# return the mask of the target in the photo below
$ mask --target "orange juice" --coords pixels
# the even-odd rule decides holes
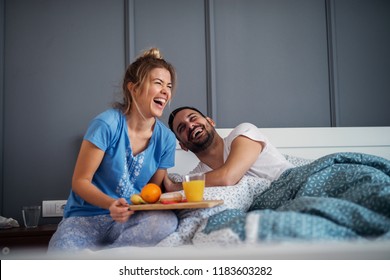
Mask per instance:
[[[203,200],[203,196],[205,185],[205,180],[192,180],[190,181],[183,181],[183,187],[186,198],[188,202],[192,202],[201,201]]]

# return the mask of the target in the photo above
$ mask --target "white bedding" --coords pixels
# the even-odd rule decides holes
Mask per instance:
[[[214,244],[218,244],[217,240],[212,240],[212,236],[203,234],[202,231],[206,224],[209,217],[227,209],[240,209],[244,211],[247,211],[252,202],[253,198],[268,188],[270,183],[268,180],[251,177],[244,177],[236,186],[218,187],[206,188],[204,195],[204,200],[225,200],[223,205],[211,208],[201,209],[177,210],[176,213],[179,219],[179,225],[177,231],[169,236],[158,244],[157,246],[176,246],[191,245]],[[231,236],[228,231],[222,238],[227,244],[236,244],[240,243],[235,236]]]
[[[227,209],[247,210],[255,196],[265,191],[271,183],[264,179],[245,177],[235,186],[207,188],[205,194],[205,199],[224,199],[224,205],[209,209],[187,210],[181,210],[177,213],[180,218],[179,226],[176,232],[169,236],[153,248],[119,248],[94,252],[90,251],[83,252],[79,257],[98,258],[118,258],[135,259],[139,258],[150,259],[291,259],[390,259],[390,242],[385,240],[368,242],[343,241],[339,242],[279,242],[259,243],[254,240],[244,243],[229,229],[226,229],[208,234],[203,233],[208,218]],[[296,166],[301,166],[321,156],[340,151],[369,153],[390,159],[390,127],[368,127],[362,128],[282,128],[268,129],[262,130],[277,148]],[[170,170],[171,173],[185,174],[197,165],[197,160],[195,156],[182,150],[178,146],[176,157],[176,167]],[[222,136],[227,135],[231,129],[217,129]],[[255,232],[251,233],[251,229],[247,227],[248,239],[254,238]],[[256,229],[256,219],[253,219],[253,223],[246,223]]]
[[[206,188],[205,199],[224,199],[224,204],[214,208],[176,211],[180,220],[177,231],[159,243],[157,247],[126,247],[96,251],[86,250],[70,256],[62,255],[50,256],[54,258],[89,259],[249,259],[390,259],[390,242],[385,240],[366,242],[345,241],[339,242],[316,242],[312,243],[300,242],[272,242],[266,243],[244,242],[228,229],[208,234],[203,233],[208,218],[227,209],[236,209],[246,211],[253,201],[253,197],[265,191],[271,183],[264,179],[245,177],[235,186]],[[324,128],[268,129],[264,132],[281,152],[285,154],[287,159],[297,166],[303,165],[325,154],[342,151],[360,152],[374,154],[390,159],[390,127],[372,127],[370,128]],[[168,171],[172,173],[185,174],[196,165],[197,159],[190,153],[186,153],[178,148],[176,158],[176,167]],[[228,133],[229,129],[218,130],[222,137]],[[251,228],[247,227],[248,237],[252,239]],[[253,218],[253,226],[253,230],[257,228],[257,220]],[[303,139],[302,144],[298,139]],[[25,253],[22,258],[27,258]]]
[[[244,176],[239,183],[233,186],[221,186],[206,188],[204,194],[204,200],[223,200],[225,204],[213,208],[189,210],[177,210],[176,213],[179,218],[179,225],[177,231],[166,238],[157,245],[163,247],[167,246],[171,247],[173,246],[194,245],[198,246],[218,245],[222,246],[227,245],[239,244],[243,243],[237,237],[228,230],[214,234],[205,234],[203,231],[209,217],[227,209],[238,209],[246,212],[249,208],[253,201],[253,198],[265,191],[269,187],[271,182],[266,179],[249,176]],[[310,162],[313,160],[292,156],[284,155],[294,166],[300,166]],[[176,181],[180,180],[179,174],[170,174],[171,178]]]

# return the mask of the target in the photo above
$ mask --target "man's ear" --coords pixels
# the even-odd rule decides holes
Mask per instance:
[[[209,117],[206,117],[206,119],[214,128],[216,124],[215,124],[214,120]]]
[[[187,152],[188,150],[189,149],[185,147],[183,143],[182,145],[182,142],[179,141],[179,144],[182,149],[183,150]]]

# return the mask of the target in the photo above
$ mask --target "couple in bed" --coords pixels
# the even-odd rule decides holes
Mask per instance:
[[[245,175],[249,175],[268,179],[272,181],[276,179],[286,170],[293,167],[284,157],[267,139],[256,126],[249,123],[240,124],[224,139],[219,136],[214,127],[215,123],[211,118],[207,117],[197,109],[192,107],[179,107],[171,113],[169,119],[169,126],[176,136],[181,146],[184,150],[193,152],[199,159],[201,163],[191,172],[200,173],[206,173],[206,186],[220,186],[235,185]],[[77,237],[78,227],[83,231],[91,231],[90,221],[71,214],[60,223],[61,230],[56,233],[50,243],[49,249],[53,251],[57,249],[72,249],[95,248],[95,243],[112,247],[123,246],[153,246],[168,235],[176,230],[177,218],[171,218],[172,211],[139,211],[129,221],[118,223],[111,221],[109,215],[99,215],[91,219],[99,226],[109,223],[112,227],[105,233],[105,240],[92,242],[92,238],[80,245],[81,236]],[[171,181],[166,173],[163,183],[167,192],[182,190],[182,184]],[[139,221],[153,220],[153,229],[165,229],[164,231],[146,234],[150,229]],[[116,230],[117,225],[123,230],[128,225],[128,232]],[[114,233],[119,236],[115,238],[109,236]],[[111,245],[108,238],[115,240]],[[136,217],[145,214],[149,217]],[[71,196],[78,197],[72,191]],[[145,238],[137,238],[142,234]],[[74,219],[74,222],[64,222]],[[96,233],[98,230],[93,229]]]
[[[171,211],[129,211],[127,207],[132,194],[139,193],[144,185],[152,183],[165,187],[166,191],[175,191],[183,188],[180,184],[175,184],[168,179],[167,169],[174,166],[174,155],[176,143],[174,134],[157,119],[161,116],[166,105],[170,100],[176,84],[175,68],[163,59],[158,49],[152,48],[144,53],[131,64],[126,71],[123,83],[123,101],[117,103],[115,107],[100,114],[91,122],[84,137],[77,160],[72,180],[72,187],[64,212],[64,216],[49,244],[49,251],[64,250],[76,250],[88,248],[131,246],[153,246],[177,229],[178,217]],[[169,124],[184,149],[193,151],[202,162],[194,172],[206,172],[206,185],[234,185],[246,174],[262,177],[272,180],[277,178],[284,170],[292,167],[253,125],[243,124],[239,126],[224,140],[215,131],[213,121],[194,108],[184,107],[175,110],[170,116]]]

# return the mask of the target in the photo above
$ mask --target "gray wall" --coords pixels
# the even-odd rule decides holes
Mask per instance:
[[[335,78],[334,84],[336,93],[336,126],[390,126],[390,112],[389,108],[390,98],[390,1],[382,0],[341,0],[335,0],[332,7],[332,13],[333,35]]]
[[[239,122],[249,121],[260,126],[276,127],[315,126],[330,126],[329,112],[330,108],[328,82],[326,17],[324,1],[317,1],[298,0],[290,1],[220,0],[215,2],[214,12],[215,32],[215,62],[217,118],[217,123],[225,127],[233,127]]]
[[[390,2],[385,0],[189,0],[116,0],[0,0],[0,105],[2,112],[0,117],[1,215],[21,220],[21,205],[40,204],[43,199],[67,199],[73,170],[81,139],[91,118],[104,110],[119,96],[125,66],[142,50],[154,46],[160,47],[166,59],[174,64],[178,72],[178,92],[162,119],[166,122],[169,111],[181,105],[194,105],[215,119],[218,127],[233,127],[244,120],[263,127],[389,126],[390,83],[389,74],[390,62],[389,51]],[[56,222],[60,219],[44,218],[41,223]]]
[[[2,215],[3,201],[3,196],[4,198],[3,192],[4,188],[3,187],[3,174],[4,166],[3,153],[4,147],[3,143],[4,131],[3,127],[4,119],[4,101],[3,103],[4,97],[4,13],[4,0],[0,0],[0,111],[1,109],[0,118],[0,205],[1,203],[0,211],[0,215]]]
[[[54,199],[66,199],[69,192],[74,164],[82,137],[90,119],[110,105],[120,88],[122,76],[125,68],[124,53],[124,14],[122,1],[92,0],[75,1],[61,0],[31,1],[5,1],[5,43],[4,130],[3,158],[4,166],[2,210],[2,216],[17,218],[21,222],[21,206],[28,204],[41,204],[41,200]],[[54,219],[48,219],[41,222],[50,222]]]

